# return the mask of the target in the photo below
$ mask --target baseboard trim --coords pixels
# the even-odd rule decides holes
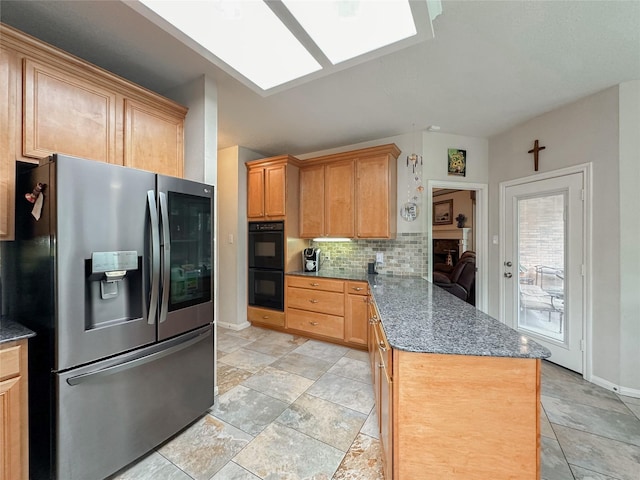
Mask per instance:
[[[596,376],[592,376],[590,380],[593,383],[606,389],[618,394],[630,397],[640,398],[640,389],[634,389],[622,386],[620,386],[602,378]]]
[[[217,321],[216,324],[224,328],[230,329],[235,331],[239,331],[251,326],[251,322],[245,321],[246,322],[240,324],[232,323]]]

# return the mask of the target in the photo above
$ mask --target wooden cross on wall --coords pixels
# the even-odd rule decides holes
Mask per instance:
[[[533,153],[534,157],[534,167],[535,171],[538,171],[538,155],[539,151],[543,150],[547,147],[545,146],[539,147],[539,142],[537,138],[534,143],[534,147],[533,149],[528,151],[529,154]]]

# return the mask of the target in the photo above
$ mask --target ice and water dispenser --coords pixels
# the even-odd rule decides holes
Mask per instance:
[[[90,259],[85,260],[87,273],[87,280],[85,285],[86,295],[85,301],[87,329],[102,327],[142,317],[142,258],[137,251],[113,251],[109,252],[93,252]]]

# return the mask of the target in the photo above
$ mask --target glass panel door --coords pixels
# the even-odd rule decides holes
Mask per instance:
[[[209,198],[169,191],[168,196],[169,219],[171,244],[170,257],[170,294],[168,311],[172,311],[211,300],[211,277],[212,273],[211,264],[211,202]]]
[[[504,322],[548,348],[553,355],[548,360],[580,373],[583,371],[584,305],[584,277],[583,270],[585,254],[584,205],[582,197],[584,180],[582,172],[537,180],[523,179],[523,183],[515,184],[504,187],[505,248],[504,269],[503,276]]]
[[[518,328],[565,343],[566,331],[563,327],[565,290],[564,285],[565,257],[565,225],[564,216],[566,201],[564,193],[560,193],[526,198],[517,199],[518,219],[518,237],[517,258],[519,289]]]

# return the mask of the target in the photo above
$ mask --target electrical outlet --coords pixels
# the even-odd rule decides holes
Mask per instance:
[[[384,256],[383,257],[383,252],[376,252],[376,262],[382,264]]]
[[[324,256],[325,258],[325,260],[330,261],[331,257],[329,252],[326,252]]]

